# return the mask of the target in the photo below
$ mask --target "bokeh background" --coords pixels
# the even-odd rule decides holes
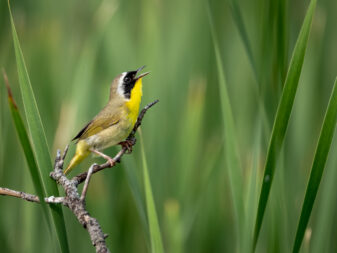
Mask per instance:
[[[166,252],[249,252],[268,142],[286,71],[309,1],[299,0],[291,1],[245,0],[237,1],[248,36],[249,50],[240,36],[233,1],[173,0],[120,1],[116,0],[81,0],[65,1],[37,0],[33,1],[11,0],[13,15],[53,159],[58,148],[63,149],[71,139],[107,102],[110,82],[119,73],[146,65],[151,74],[144,79],[142,106],[156,99],[161,100],[144,118],[142,128],[145,150],[162,238]],[[278,164],[256,252],[289,252],[293,242],[319,132],[336,73],[337,59],[337,2],[333,0],[318,0],[298,90],[281,157]],[[137,143],[133,153],[124,157],[118,166],[95,175],[90,184],[87,203],[89,212],[99,220],[105,233],[109,235],[107,242],[111,252],[150,252],[150,243],[145,208],[140,147]],[[0,197],[0,252],[59,252],[58,248],[51,250],[51,239],[39,205],[7,197]],[[327,165],[302,247],[300,252],[337,252],[337,210],[337,151],[334,139]],[[9,111],[5,87],[0,79],[0,186],[35,193]],[[226,154],[234,150],[225,150],[224,130],[226,126],[221,109],[218,73],[209,20],[213,21],[223,63],[235,127],[233,133],[239,165],[240,182],[232,182],[233,168],[226,163]],[[20,93],[7,5],[7,0],[0,1],[0,66],[6,69],[20,112],[24,112]],[[72,252],[93,252],[87,232],[79,225],[69,210],[64,208],[68,238]],[[90,157],[76,171],[85,170],[93,162],[104,162],[99,158]],[[243,201],[243,212],[237,211],[232,203]],[[237,200],[231,192],[231,185],[242,193]],[[107,154],[113,155],[118,149],[114,147],[107,150]],[[262,120],[259,110],[260,104],[266,113]]]

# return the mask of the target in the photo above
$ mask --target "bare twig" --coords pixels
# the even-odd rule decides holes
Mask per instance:
[[[88,187],[90,180],[91,176],[93,172],[94,166],[97,164],[92,164],[94,165],[91,165],[88,171],[88,174],[86,179],[85,182],[82,192],[80,200],[83,202],[85,199],[86,193],[88,189]]]
[[[10,196],[18,198],[32,202],[40,203],[38,196],[27,193],[6,188],[0,187],[0,195],[6,196]],[[44,198],[44,200],[46,203],[63,204],[64,200],[64,197],[58,197],[50,196],[52,197]]]
[[[85,180],[87,177],[87,172],[84,172],[74,177],[72,180],[76,182],[76,185],[80,184],[85,181]],[[108,162],[105,163],[100,165],[95,165],[93,169],[93,174],[106,168],[110,168],[111,166],[112,165]],[[120,160],[120,159],[124,154],[127,150],[127,148],[125,147],[123,147],[112,160],[116,162]]]

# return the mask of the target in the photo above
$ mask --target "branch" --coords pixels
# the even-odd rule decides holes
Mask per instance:
[[[65,204],[74,214],[80,223],[88,231],[92,244],[96,247],[96,252],[103,253],[109,252],[106,245],[105,241],[105,237],[100,226],[98,222],[95,218],[91,217],[86,208],[85,201],[81,199],[78,193],[76,182],[72,180],[70,180],[64,175],[63,170],[64,156],[65,158],[67,151],[67,147],[62,158],[59,149],[55,161],[54,170],[49,174],[53,179],[64,188],[66,195],[65,200]]]
[[[127,138],[127,140],[131,141],[132,146],[134,146],[136,142],[135,135],[135,134],[137,130],[140,126],[143,118],[148,109],[149,109],[154,105],[159,102],[159,100],[155,100],[144,107],[141,112],[140,112],[136,122],[133,129]],[[100,165],[94,165],[93,168],[92,174],[96,173],[104,169],[114,167],[108,162],[105,163]],[[87,172],[85,172],[73,177],[73,179],[72,180],[76,182],[77,185],[82,183],[83,182],[84,182],[87,177]],[[127,147],[123,147],[115,156],[113,159],[114,163],[115,164],[120,161],[122,156],[128,151]]]
[[[49,175],[55,180],[57,184],[61,185],[65,191],[66,197],[56,197],[52,196],[43,199],[46,203],[61,204],[67,207],[73,212],[77,219],[88,232],[92,243],[95,247],[97,253],[105,253],[109,252],[105,240],[107,236],[103,234],[102,230],[99,223],[95,218],[91,217],[86,208],[85,198],[90,180],[91,175],[106,168],[113,167],[109,162],[100,165],[94,164],[90,166],[88,172],[82,173],[76,176],[71,180],[66,177],[63,172],[63,168],[64,160],[68,150],[69,144],[65,149],[65,150],[62,156],[60,150],[57,151],[57,155],[55,160],[54,169]],[[10,196],[23,199],[31,202],[40,203],[38,196],[23,192],[0,187],[0,195]],[[145,114],[149,108],[150,108],[160,101],[155,99],[155,101],[147,105],[140,113],[133,129],[127,139],[127,141],[131,144],[131,148],[136,144],[135,134],[140,125]],[[122,156],[127,152],[129,147],[124,146],[116,155],[113,159],[115,163],[120,162]],[[76,186],[85,181],[81,196],[79,194]]]
[[[32,202],[40,203],[38,196],[23,192],[19,191],[12,190],[7,188],[0,187],[0,195],[6,196],[10,196],[23,199],[24,200]],[[58,197],[50,196],[52,197],[44,198],[44,201],[47,203],[59,204],[63,204],[64,202],[64,197]]]
[[[86,192],[87,194],[88,187],[92,173],[93,173],[93,169],[96,164],[94,164],[91,166],[90,167],[88,171],[88,174],[86,179],[85,182],[82,192],[80,200],[83,201],[85,200]]]

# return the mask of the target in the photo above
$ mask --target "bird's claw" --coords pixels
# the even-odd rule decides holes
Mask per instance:
[[[134,141],[132,140],[127,140],[123,141],[119,143],[122,147],[127,149],[127,153],[131,153],[132,152],[132,148],[134,144]]]

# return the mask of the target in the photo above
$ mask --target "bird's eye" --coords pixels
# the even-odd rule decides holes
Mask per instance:
[[[125,81],[127,83],[131,81],[131,78],[129,77],[125,77],[124,79],[124,83]]]

